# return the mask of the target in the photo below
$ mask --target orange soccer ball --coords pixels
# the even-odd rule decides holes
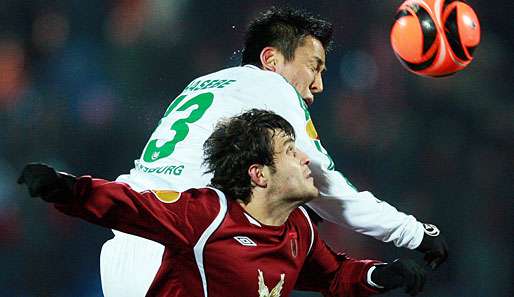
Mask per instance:
[[[406,0],[398,9],[390,34],[391,44],[395,54],[402,64],[410,71],[419,75],[434,77],[448,76],[463,69],[472,61],[474,52],[480,41],[480,24],[477,16],[472,7],[463,0]]]

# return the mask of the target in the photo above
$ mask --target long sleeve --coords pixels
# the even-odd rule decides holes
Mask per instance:
[[[311,162],[310,166],[316,185],[320,191],[320,198],[310,202],[309,206],[324,219],[385,242],[392,241],[396,246],[413,249],[419,246],[423,237],[423,228],[421,223],[417,221],[415,217],[401,212],[386,202],[378,199],[371,193],[367,191],[359,192],[353,186],[341,173],[336,170],[333,160],[322,146],[306,105],[291,85],[280,88],[274,88],[275,97],[269,99],[267,107],[287,119],[294,127],[296,134],[296,146],[308,155]]]
[[[314,200],[308,205],[323,218],[329,221],[385,242],[393,242],[396,246],[413,249],[419,246],[423,237],[423,228],[421,223],[417,221],[415,217],[399,211],[388,203],[377,198],[369,191],[357,191],[341,173],[335,170],[333,162],[318,140],[307,139],[300,133],[298,137],[298,147],[307,153],[311,161],[310,167],[315,178],[316,184],[320,192],[320,199]]]
[[[319,237],[316,228],[314,227],[315,236],[312,251],[307,259],[295,286],[296,289],[322,292],[325,297],[363,297],[373,295],[380,292],[376,289],[367,284],[367,273],[370,267],[379,261],[371,260],[358,260],[350,258],[342,254],[336,255]]]
[[[125,183],[106,181],[85,176],[78,179],[74,189],[74,197],[69,203],[61,204],[56,204],[56,208],[66,214],[84,219],[92,223],[139,236],[165,244],[183,244],[189,246],[194,245],[198,237],[208,225],[212,219],[211,215],[217,212],[217,196],[210,189],[194,189],[181,193],[170,191],[151,191],[137,192]],[[195,218],[194,224],[190,223],[189,218]]]

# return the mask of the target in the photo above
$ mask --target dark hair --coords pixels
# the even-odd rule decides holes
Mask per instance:
[[[240,199],[246,203],[250,202],[252,187],[251,180],[247,169],[253,164],[258,164],[270,166],[274,169],[274,162],[273,135],[279,131],[295,139],[294,128],[282,117],[270,111],[253,109],[246,112],[218,123],[213,132],[203,145],[204,153],[204,163],[207,167],[206,173],[212,173],[211,186],[219,189],[232,199]]]
[[[326,52],[330,47],[333,30],[331,23],[314,17],[306,11],[288,8],[283,9],[272,7],[272,8],[250,23],[249,27],[246,33],[241,64],[252,64],[261,68],[260,55],[263,48],[270,46],[277,48],[284,56],[287,62],[293,60],[295,51],[298,47],[302,45],[305,37],[312,36],[321,42]]]

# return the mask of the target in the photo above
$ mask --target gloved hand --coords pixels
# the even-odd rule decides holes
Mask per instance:
[[[398,259],[389,264],[377,265],[371,276],[371,280],[376,284],[383,287],[386,291],[400,287],[404,287],[406,288],[405,292],[413,296],[422,291],[425,280],[425,272],[420,266],[410,259]]]
[[[26,184],[31,197],[40,197],[47,202],[62,203],[67,201],[73,197],[73,187],[76,181],[76,177],[66,173],[58,172],[48,165],[37,163],[29,163],[24,168],[20,176],[17,180],[18,184]]]
[[[421,244],[415,249],[424,253],[425,253],[424,259],[429,266],[433,269],[435,269],[448,258],[448,250],[446,242],[444,238],[441,234],[439,230],[435,225],[429,224],[423,224],[424,230],[424,236]]]

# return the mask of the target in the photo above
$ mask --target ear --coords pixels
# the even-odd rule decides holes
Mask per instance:
[[[263,188],[267,187],[267,179],[264,174],[264,166],[259,164],[253,164],[249,167],[248,172],[249,177],[250,175],[252,185]]]
[[[280,54],[276,48],[272,47],[266,47],[261,51],[260,55],[260,59],[262,67],[265,70],[276,72],[277,68],[277,65],[279,61],[279,56]]]

